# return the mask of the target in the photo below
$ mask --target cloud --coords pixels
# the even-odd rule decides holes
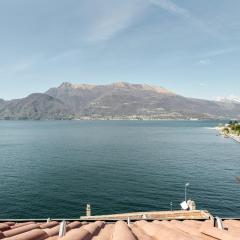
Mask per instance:
[[[240,50],[240,47],[231,47],[232,48],[215,49],[217,50],[210,51],[204,54],[205,57],[214,57],[227,54],[235,52]]]
[[[13,63],[9,65],[1,66],[0,70],[0,74],[7,74],[12,73],[14,74],[26,71],[30,69],[35,63],[35,60],[33,59],[28,59],[24,60],[20,60],[17,62]]]
[[[229,48],[225,48],[212,50],[204,52],[200,54],[198,54],[197,59],[193,60],[197,62],[197,64],[205,65],[208,65],[214,63],[216,58],[216,61],[223,55],[234,53],[238,51],[240,51],[240,47],[231,47]]]
[[[49,62],[54,62],[67,58],[71,58],[76,55],[80,55],[81,52],[82,54],[82,49],[80,48],[70,48],[68,49],[67,49],[48,58],[47,59],[46,61]]]
[[[33,61],[29,61],[23,62],[25,61],[21,62],[20,62],[12,66],[11,69],[12,71],[18,73],[16,72],[21,72],[29,69],[34,63]]]
[[[204,65],[208,65],[212,63],[212,60],[210,59],[201,59],[200,61],[199,59],[199,64]]]
[[[23,72],[23,74],[27,73],[35,68],[41,62],[42,58],[43,57],[39,54],[37,55],[30,56],[19,58],[13,59],[16,61],[11,60],[11,61],[0,65],[0,72],[1,76],[6,76],[22,74]]]
[[[191,24],[197,27],[203,31],[203,32],[207,33],[212,36],[218,38],[223,38],[223,36],[219,34],[214,30],[211,28],[201,20],[196,17],[188,10],[184,8],[179,6],[173,2],[169,0],[148,0],[150,4],[159,7],[164,10],[169,12],[170,13],[188,20],[189,24]]]
[[[88,34],[87,41],[93,42],[107,40],[113,37],[118,34],[122,31],[134,25],[144,12],[148,4],[144,1],[130,0],[126,1],[114,2],[114,5],[111,1],[107,1],[103,2],[103,5],[97,14],[98,15],[93,17],[93,23]]]
[[[89,7],[91,9],[93,4],[98,11],[89,11],[93,13],[89,15],[92,22],[89,27],[89,30],[87,34],[87,41],[90,42],[104,41],[108,40],[117,35],[123,31],[135,25],[146,12],[149,6],[154,6],[159,8],[179,17],[186,19],[190,25],[191,24],[212,36],[219,38],[223,38],[223,37],[201,20],[193,15],[189,10],[182,7],[176,4],[170,0],[130,0],[114,1],[108,0],[100,1],[94,0]]]
[[[191,15],[189,11],[176,5],[176,4],[168,0],[149,0],[150,3],[163,9],[171,13],[187,18],[191,18]]]

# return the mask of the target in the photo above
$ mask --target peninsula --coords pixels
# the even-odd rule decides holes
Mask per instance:
[[[240,124],[239,122],[235,120],[236,121],[229,121],[229,123],[224,125],[219,125],[217,128],[217,129],[221,135],[222,135],[226,138],[230,138],[229,137],[236,141],[240,143]]]

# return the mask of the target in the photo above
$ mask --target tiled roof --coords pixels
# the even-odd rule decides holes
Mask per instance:
[[[61,222],[53,221],[43,223],[35,222],[25,222],[21,223],[11,222],[0,222],[0,239],[7,240],[60,240],[58,239],[65,240],[176,240],[212,240],[216,239],[221,240],[240,240],[240,221],[236,220],[228,220],[222,221],[223,229],[215,226],[212,220],[201,221],[193,220],[187,220],[181,221],[177,220],[165,221],[167,220],[159,221],[158,220],[150,221],[141,220],[135,222],[127,223],[123,221],[119,221],[110,223],[106,223],[102,221],[90,222],[91,223],[76,221]]]

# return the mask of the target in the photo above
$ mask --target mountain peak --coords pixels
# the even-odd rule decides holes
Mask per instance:
[[[126,82],[120,81],[118,82],[116,82],[112,84],[111,85],[118,88],[124,88],[132,86],[131,85],[131,84]]]
[[[235,103],[240,104],[240,97],[238,97],[234,95],[229,95],[231,96],[222,97],[218,97],[217,96],[216,101],[228,103]]]
[[[175,94],[167,89],[163,88],[164,87],[150,85],[146,84],[131,83],[120,81],[118,82],[116,82],[109,85],[101,85],[104,86],[111,86],[115,88],[124,89],[124,88],[129,89],[141,90],[148,91],[153,91],[158,93],[165,94],[175,95]],[[57,88],[62,89],[75,89],[90,90],[96,87],[97,87],[97,85],[91,84],[73,84],[69,82],[64,82]]]
[[[152,91],[164,94],[168,94],[175,95],[175,94],[167,89],[163,88],[164,87],[150,85],[146,84],[136,84],[138,83],[133,84],[125,82],[120,82],[122,81],[114,83],[111,85],[117,88],[128,88],[148,91]]]
[[[165,88],[158,86],[151,85],[145,84],[141,85],[143,86],[143,89],[153,91],[160,93],[167,94],[175,95],[175,93]]]
[[[90,84],[73,84],[68,82],[64,82],[57,88],[63,89],[67,88],[70,89],[68,88],[73,89],[91,89],[95,87],[96,87],[96,85]]]
[[[64,82],[57,88],[71,88],[72,86],[72,84],[68,82]]]

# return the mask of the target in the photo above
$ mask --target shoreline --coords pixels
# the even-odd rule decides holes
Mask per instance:
[[[240,143],[240,136],[236,136],[232,134],[229,134],[228,136],[235,141],[239,143]]]
[[[140,119],[136,118],[83,118],[65,119],[46,119],[42,118],[44,119],[0,119],[0,123],[2,121],[187,121],[191,122],[210,121],[228,121],[228,119],[224,119],[204,118],[201,119],[201,118],[195,120],[184,118],[175,118],[177,119],[171,118],[161,118],[157,119],[151,118],[144,118]],[[213,128],[216,129],[216,127]]]
[[[219,132],[218,133],[222,136],[227,137],[225,138],[230,138],[235,141],[239,143],[240,143],[240,136],[236,135],[237,134],[228,133],[224,133],[224,131],[223,131],[225,127],[215,127],[215,130]]]

